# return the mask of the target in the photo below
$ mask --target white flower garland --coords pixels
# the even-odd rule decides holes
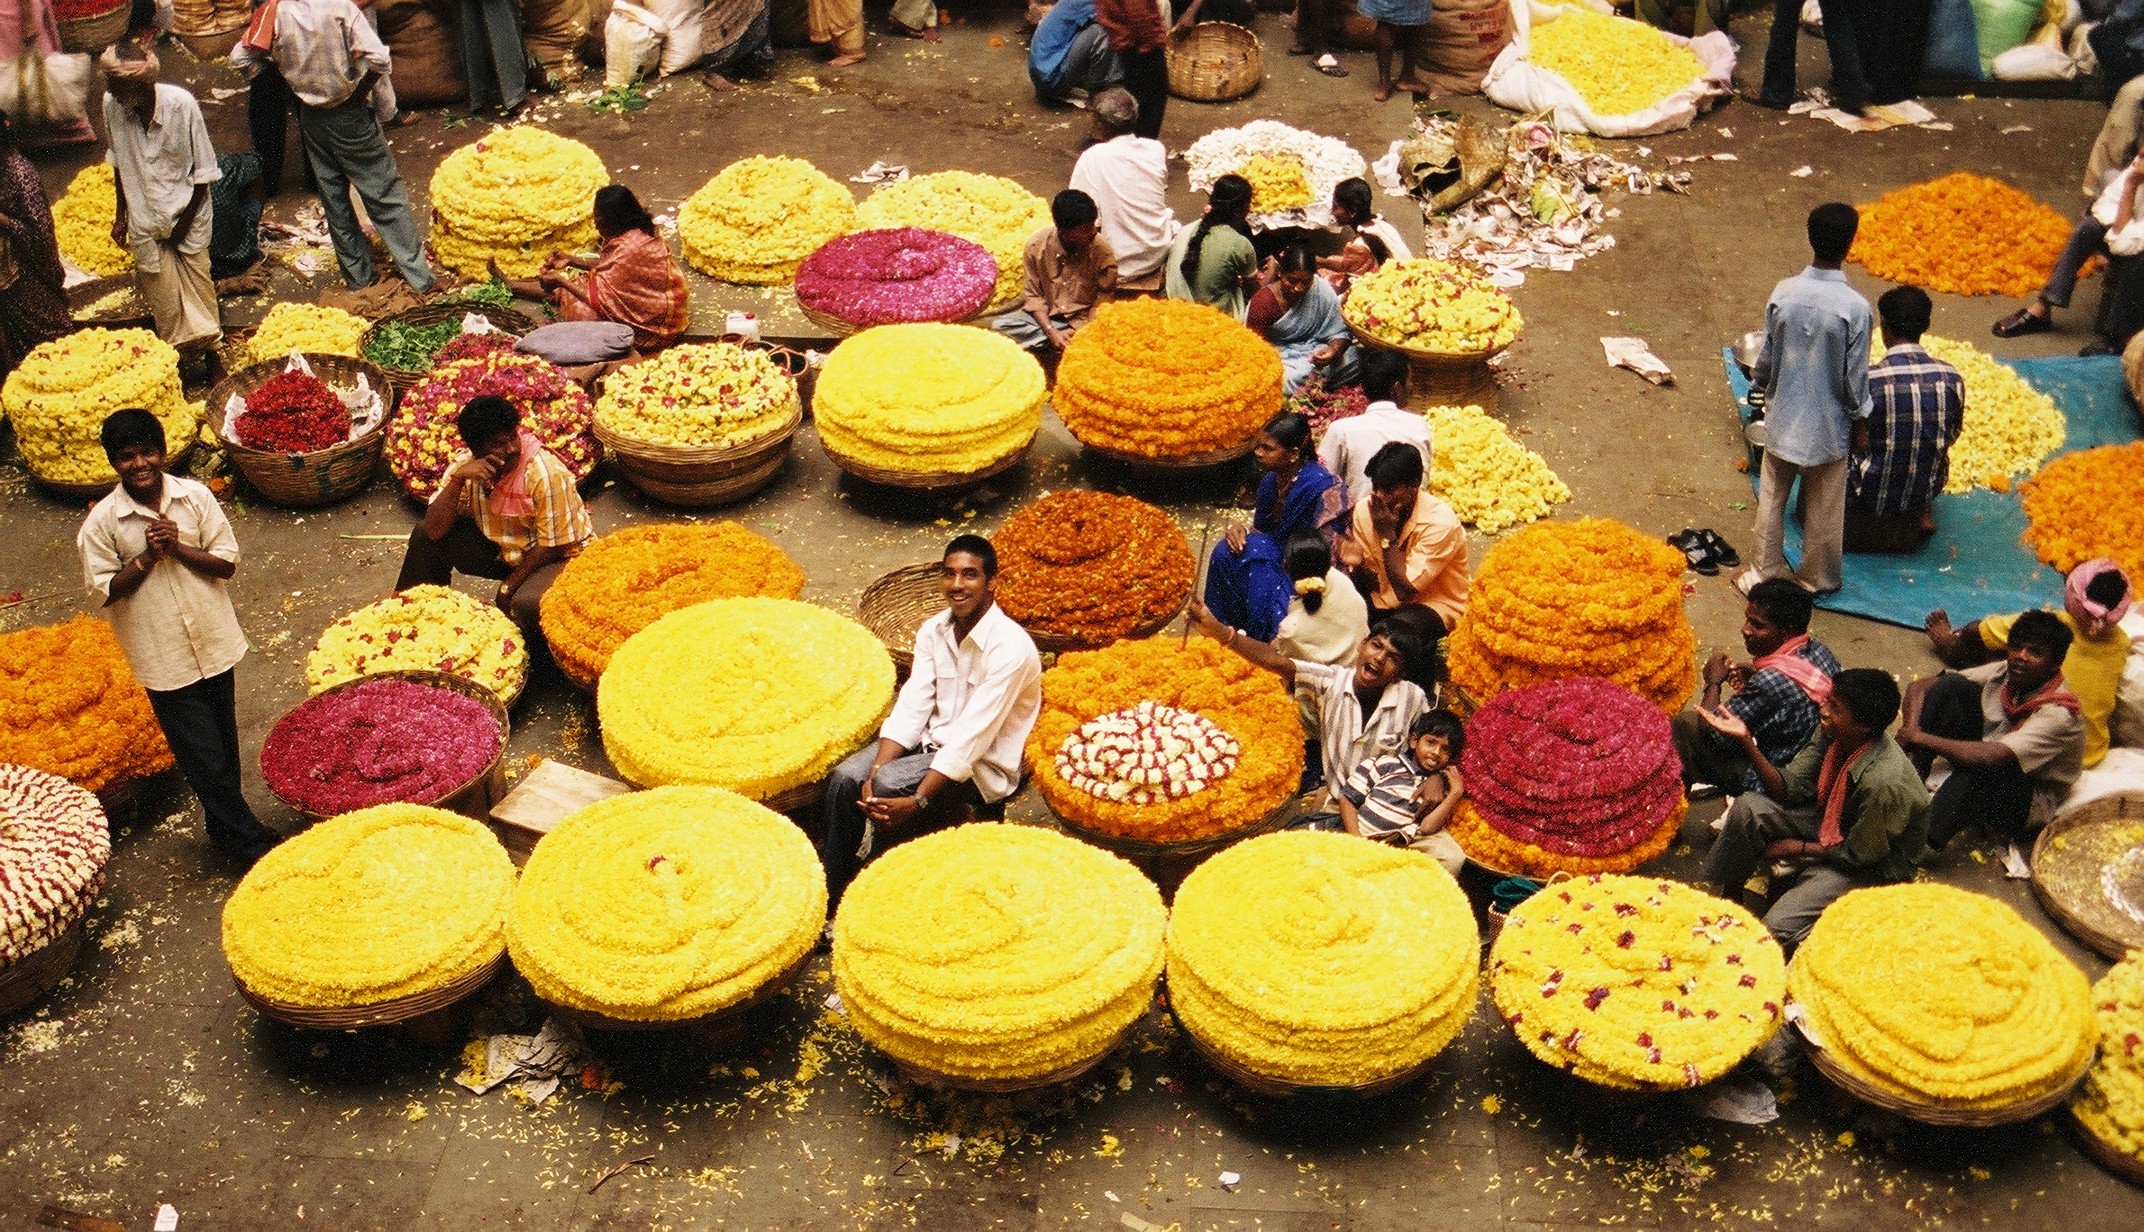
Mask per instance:
[[[0,925],[0,966],[11,965],[42,948],[81,919],[102,887],[111,845],[107,820],[97,797],[57,776],[18,765],[0,763]]]
[[[1214,722],[1195,712],[1147,701],[1089,719],[1066,738],[1056,754],[1056,769],[1067,782],[1095,797],[1141,805],[1184,798],[1220,780],[1235,768],[1240,752],[1239,744]]]
[[[1190,185],[1195,192],[1206,193],[1218,177],[1237,172],[1254,156],[1291,157],[1302,163],[1314,196],[1310,206],[1269,214],[1252,214],[1250,224],[1259,231],[1284,226],[1334,226],[1331,208],[1334,188],[1345,179],[1368,176],[1365,158],[1347,143],[1270,120],[1258,120],[1239,127],[1216,130],[1199,139],[1186,152]]]

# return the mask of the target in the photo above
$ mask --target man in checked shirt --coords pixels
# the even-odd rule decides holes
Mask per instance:
[[[1961,433],[1965,390],[1959,371],[1934,357],[1919,344],[1931,317],[1931,298],[1918,287],[1898,286],[1878,300],[1879,329],[1887,352],[1871,369],[1868,383],[1873,409],[1850,454],[1844,537],[1845,552],[1911,554],[1935,532],[1932,499],[1943,490],[1949,471],[1948,451]]]

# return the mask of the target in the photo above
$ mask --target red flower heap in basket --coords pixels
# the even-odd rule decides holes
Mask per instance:
[[[287,371],[272,378],[244,397],[244,406],[235,423],[237,445],[264,453],[306,454],[330,448],[349,439],[352,420],[348,407],[332,389],[315,377],[303,371]]]
[[[908,227],[865,230],[828,241],[800,264],[794,285],[799,300],[807,309],[861,327],[884,324],[927,322],[957,323],[976,316],[992,298],[999,274],[996,259],[979,244],[944,232]]]
[[[1560,871],[1577,874],[1627,872],[1660,855],[1674,835],[1687,808],[1669,720],[1663,712],[1624,687],[1597,678],[1577,677],[1501,693],[1469,718],[1461,767],[1467,793],[1450,822],[1451,837],[1479,864],[1500,871],[1542,878]]]
[[[431,803],[482,774],[499,754],[503,736],[490,709],[480,701],[448,689],[392,678],[369,680],[307,700],[280,719],[264,743],[261,756],[262,773],[271,790],[286,803],[315,816],[332,816],[383,803]]]
[[[593,406],[586,392],[558,367],[537,357],[501,349],[436,366],[428,376],[408,391],[388,426],[385,454],[392,471],[412,499],[430,501],[455,453],[463,447],[455,427],[456,416],[468,399],[487,394],[503,396],[521,412],[521,429],[537,438],[579,480],[587,479],[600,457],[600,446],[593,434]]]

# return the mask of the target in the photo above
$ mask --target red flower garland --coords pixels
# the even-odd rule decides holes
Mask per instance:
[[[308,814],[331,816],[378,804],[429,802],[478,776],[497,758],[503,737],[489,707],[461,693],[398,679],[377,679],[307,700],[280,719],[263,744],[261,763],[264,778],[275,795]]]
[[[300,371],[286,371],[270,379],[244,398],[244,406],[235,423],[237,442],[243,449],[300,455],[330,448],[349,440],[352,418],[348,408],[334,391],[314,376]]]
[[[809,308],[858,326],[918,322],[958,323],[980,313],[993,297],[999,273],[995,258],[983,246],[952,234],[909,227],[867,230],[832,239],[808,256],[798,268],[794,286],[799,301]]]

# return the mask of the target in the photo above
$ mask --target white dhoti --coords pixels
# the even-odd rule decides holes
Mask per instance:
[[[138,290],[152,313],[158,336],[178,349],[213,343],[221,339],[220,313],[207,250],[186,254],[171,242],[135,245]]]

